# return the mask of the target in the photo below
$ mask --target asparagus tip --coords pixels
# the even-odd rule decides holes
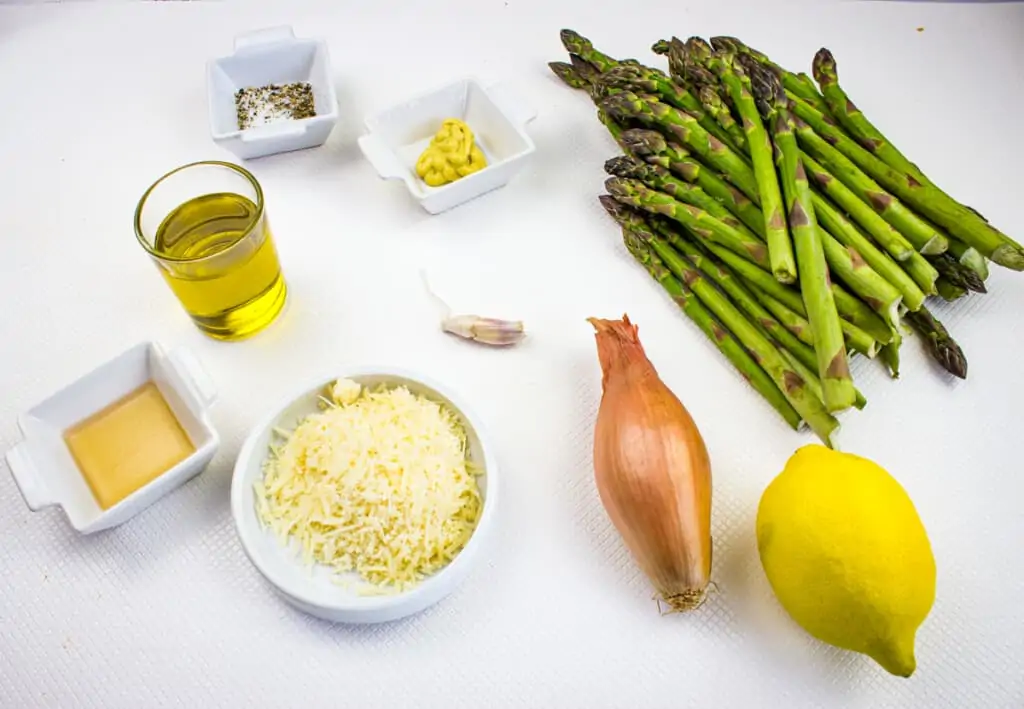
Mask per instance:
[[[812,72],[816,81],[823,86],[838,82],[837,67],[833,54],[828,49],[823,47],[816,53],[812,63]]]

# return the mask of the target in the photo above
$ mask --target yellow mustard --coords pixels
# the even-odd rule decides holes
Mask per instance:
[[[475,145],[473,132],[463,121],[456,119],[446,119],[437,133],[417,161],[416,168],[417,175],[428,185],[435,187],[450,183],[486,167],[486,160],[481,150]]]

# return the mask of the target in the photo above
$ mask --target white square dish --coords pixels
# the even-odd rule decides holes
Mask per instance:
[[[537,114],[507,86],[497,85],[485,88],[475,78],[466,78],[367,117],[366,124],[369,133],[359,138],[360,149],[383,179],[399,179],[404,181],[413,197],[431,214],[437,214],[504,185],[525,165],[526,160],[535,150],[535,145],[524,128]],[[481,150],[487,159],[487,167],[441,187],[430,187],[418,177],[415,170],[416,161],[444,120],[456,117],[469,125]]]
[[[326,42],[312,39],[297,39],[289,25],[253,31],[236,37],[233,55],[210,60],[207,65],[207,85],[210,127],[212,139],[243,160],[319,146],[325,142],[337,122],[339,113],[336,92],[333,82]],[[310,118],[282,121],[243,130],[239,128],[235,99],[236,92],[242,88],[308,81],[312,88],[316,115]]]
[[[121,524],[202,471],[213,457],[219,444],[219,437],[211,422],[208,411],[217,398],[213,386],[191,353],[181,347],[168,352],[157,343],[143,341],[57,392],[19,417],[18,423],[24,439],[7,452],[6,459],[14,479],[28,507],[34,511],[54,505],[61,507],[73,527],[81,533],[88,534]],[[104,511],[94,496],[64,441],[64,431],[148,382],[155,384],[195,448],[193,454]]]

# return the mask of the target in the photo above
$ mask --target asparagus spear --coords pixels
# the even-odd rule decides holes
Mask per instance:
[[[801,156],[810,179],[821,191],[833,200],[842,210],[848,214],[888,253],[897,261],[906,262],[917,252],[914,246],[907,239],[876,212],[873,207],[863,200],[805,151],[801,151]]]
[[[700,271],[718,285],[721,290],[741,309],[745,311],[751,322],[767,336],[793,355],[797,361],[810,368],[816,368],[816,357],[813,347],[805,344],[764,308],[734,274],[728,268],[705,253],[693,242],[681,235],[678,230],[668,228],[653,222],[654,230],[695,265]],[[805,376],[805,380],[811,381]]]
[[[759,261],[766,256],[765,247],[762,241],[727,209],[698,186],[680,180],[674,177],[669,170],[659,165],[648,163],[636,157],[618,156],[607,161],[604,166],[606,172],[614,176],[639,180],[651,188],[665,193],[680,201],[701,208],[717,219],[747,237],[750,251],[757,253]]]
[[[832,175],[840,180],[862,200],[870,204],[883,219],[902,233],[920,253],[927,255],[942,253],[949,247],[947,238],[905,206],[895,197],[887,192],[823,137],[804,120],[797,120],[796,131],[801,143],[807,152],[821,163]],[[812,108],[795,100],[792,106],[801,119],[813,116]]]
[[[865,177],[869,176],[888,191],[920,212],[922,216],[934,222],[968,245],[977,249],[981,254],[999,264],[1015,270],[1024,270],[1024,247],[989,224],[973,210],[955,201],[932,184],[924,184],[905,172],[889,166],[837,128],[832,120],[805,102],[795,100],[795,110],[799,116],[829,141],[830,147],[845,158],[852,165],[856,165]],[[913,236],[897,225],[909,239]]]
[[[571,64],[564,62],[549,62],[548,65],[554,74],[566,84],[572,88],[576,89],[589,90],[590,86],[590,82],[584,79]]]
[[[963,379],[967,377],[967,360],[962,350],[944,327],[925,307],[917,312],[907,316],[908,321],[917,332],[922,335],[930,353],[937,362],[953,375]]]
[[[879,357],[890,370],[890,374],[893,379],[898,379],[900,372],[900,348],[902,344],[902,336],[897,328],[894,332],[894,337],[893,341],[882,346],[879,352]]]
[[[794,124],[786,106],[782,88],[775,76],[763,71],[753,85],[766,116],[770,120],[789,223],[796,251],[800,290],[814,337],[818,371],[826,406],[831,412],[850,408],[856,399],[838,314],[830,285],[826,251],[832,256],[849,285],[870,268],[861,260],[857,264],[839,244],[819,233],[809,186],[793,131]],[[899,294],[872,271],[876,279],[897,295],[889,315],[890,322],[898,321]],[[875,309],[882,307],[881,299],[875,299]],[[871,288],[877,288],[881,285],[874,281]]]
[[[699,90],[698,95],[702,105],[707,113],[715,119],[731,140],[733,147],[742,152],[748,152],[748,146],[746,136],[742,128],[736,121],[730,109],[724,102],[715,87],[711,85],[704,85]]]
[[[603,195],[599,199],[606,210],[620,226],[638,233],[650,231],[663,238],[687,258],[706,276],[716,283],[765,335],[773,339],[790,352],[800,361],[812,367],[816,366],[814,350],[795,336],[773,317],[753,296],[730,270],[699,247],[696,242],[684,235],[682,231],[659,217],[649,216],[631,207],[624,205],[608,195]]]
[[[561,42],[567,51],[580,57],[592,65],[601,72],[605,72],[619,64],[620,62],[594,48],[590,40],[569,29],[563,29],[560,33]]]
[[[693,116],[649,97],[641,97],[631,92],[624,92],[604,98],[601,105],[612,117],[623,122],[637,120],[660,129],[674,136],[700,156],[707,164],[723,173],[724,177],[755,202],[759,201],[756,179],[745,159],[705,130]]]
[[[733,334],[754,357],[794,408],[825,444],[831,446],[831,435],[839,425],[836,419],[827,411],[822,403],[809,389],[807,383],[783,356],[771,341],[759,332],[727,298],[701,276],[700,272],[687,260],[662,239],[655,238],[646,243],[676,277],[698,297],[701,301]],[[630,232],[639,242],[641,237]]]
[[[701,330],[705,335],[726,357],[755,390],[773,407],[794,430],[798,430],[802,419],[773,381],[738,342],[729,331],[724,328],[684,284],[673,276],[663,263],[639,237],[624,229],[624,240],[629,250],[663,288],[680,308]]]
[[[754,239],[753,244],[747,235],[722,222],[698,207],[680,202],[674,198],[657,190],[652,190],[639,180],[611,177],[605,183],[606,190],[617,200],[629,206],[654,214],[660,214],[680,223],[702,238],[719,244],[760,266],[768,268],[768,259],[763,243]]]
[[[892,168],[902,171],[909,177],[921,184],[939,188],[921,171],[919,167],[898,150],[862,113],[839,85],[837,65],[829,49],[823,48],[818,51],[813,61],[813,73],[820,86],[829,110],[852,137],[863,147]],[[976,210],[965,205],[965,208],[977,214]],[[988,276],[978,272],[983,281]],[[952,200],[946,192],[942,193]],[[984,217],[978,214],[981,219],[985,221]]]
[[[989,277],[989,271],[986,258],[975,249],[956,239],[950,239],[948,252],[958,260],[963,265],[973,271],[978,278],[983,283]]]
[[[692,114],[707,132],[711,134],[734,150],[738,149],[728,132],[717,121],[714,117],[705,113],[701,100],[691,93],[685,88],[672,82],[670,78],[656,69],[635,65],[621,64],[600,75],[599,83],[605,87],[634,92],[639,95],[644,93],[656,96],[660,100],[669,105]]]
[[[685,43],[673,36],[670,44],[669,57],[670,71],[696,86],[715,86],[719,85],[716,75],[706,67],[705,59],[713,52],[710,46],[699,37],[693,37]],[[731,104],[731,99],[726,97],[727,101]]]
[[[739,257],[731,252],[713,243],[706,245],[708,249],[747,282],[748,287],[753,286],[771,296],[797,314],[806,317],[807,312],[799,292],[776,281],[770,273]],[[847,346],[851,349],[872,358],[877,354],[880,343],[874,336],[857,325],[850,322],[844,317],[840,322]],[[885,342],[891,341],[891,331],[885,329]],[[837,287],[833,284],[833,296],[838,293]],[[842,312],[840,306],[841,300],[837,298],[837,307]],[[883,321],[878,320],[879,326],[886,327]],[[877,318],[869,309],[868,314]]]
[[[656,164],[669,170],[686,181],[696,184],[721,203],[747,226],[763,238],[763,219],[761,211],[752,201],[736,188],[723,180],[692,157],[686,150],[674,143],[670,143],[657,131],[641,129],[632,129],[624,132],[620,143],[626,152],[641,158],[652,164]]]
[[[952,283],[944,277],[940,277],[936,282],[936,288],[939,296],[949,303],[967,295],[966,289]]]
[[[952,283],[959,287],[969,291],[983,293],[987,292],[984,281],[980,279],[976,273],[968,267],[964,265],[952,255],[947,252],[938,256],[929,258],[930,262],[940,274]]]
[[[755,286],[748,284],[748,289],[757,301],[763,306],[788,330],[802,342],[813,347],[813,336],[808,321],[802,316],[787,307],[782,303]]]
[[[826,103],[814,84],[806,74],[795,74],[784,69],[773,62],[764,54],[750,47],[734,37],[721,36],[711,38],[712,47],[730,50],[735,54],[749,57],[777,76],[785,89],[823,111],[827,111]]]
[[[880,250],[864,234],[824,197],[817,193],[812,192],[812,199],[817,218],[821,227],[841,244],[860,256],[877,273],[900,292],[905,306],[911,310],[919,310],[925,299],[925,294],[911,276],[896,262]]]
[[[792,242],[784,211],[783,200],[773,158],[772,145],[751,92],[750,78],[742,68],[736,64],[731,53],[720,52],[710,55],[706,64],[720,79],[727,89],[742,120],[755,175],[763,214],[772,273],[781,283],[793,283],[797,277],[797,269]],[[832,388],[826,384],[825,389],[828,393]]]

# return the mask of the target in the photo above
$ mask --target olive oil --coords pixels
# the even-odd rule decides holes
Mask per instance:
[[[256,333],[271,323],[281,311],[286,299],[286,287],[266,217],[252,200],[239,194],[223,192],[196,197],[178,206],[163,219],[154,238],[153,251],[159,257],[162,275],[199,328],[217,339],[240,339]]]
[[[108,509],[191,455],[196,449],[155,384],[151,381],[65,431],[64,440],[78,467],[101,508]]]

